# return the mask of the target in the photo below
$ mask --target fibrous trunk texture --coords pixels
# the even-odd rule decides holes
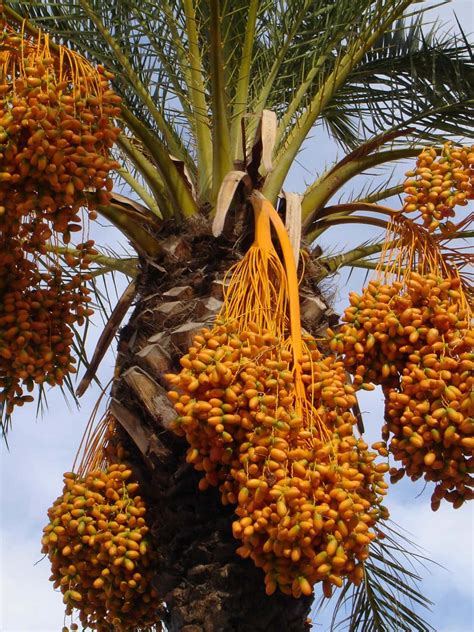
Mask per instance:
[[[199,230],[194,227],[189,237],[170,236],[164,243],[169,255],[157,265],[144,264],[136,307],[129,323],[121,332],[115,383],[113,387],[111,411],[118,421],[121,434],[138,473],[143,491],[148,503],[148,518],[158,557],[154,584],[166,606],[165,626],[169,632],[302,632],[310,628],[308,617],[312,599],[307,597],[296,599],[277,593],[269,597],[265,595],[263,573],[249,559],[243,560],[234,553],[239,543],[232,537],[233,506],[222,506],[218,489],[198,490],[199,473],[185,461],[187,443],[166,429],[175,415],[166,395],[165,373],[178,370],[180,356],[186,353],[194,335],[204,326],[210,326],[221,305],[224,273],[237,256],[228,243],[212,240],[206,226]],[[304,323],[316,333],[336,317],[308,285],[302,304]]]

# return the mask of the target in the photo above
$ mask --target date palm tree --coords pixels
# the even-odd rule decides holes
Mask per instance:
[[[116,189],[125,184],[127,195],[113,194],[111,203],[98,207],[101,215],[121,230],[135,251],[124,260],[106,253],[96,259],[97,267],[127,273],[131,282],[111,315],[78,390],[80,395],[93,379],[99,360],[114,337],[129,306],[135,306],[129,322],[120,330],[110,409],[120,427],[149,502],[153,534],[160,548],[155,587],[165,604],[163,618],[168,631],[302,631],[311,627],[307,620],[314,597],[292,598],[283,594],[265,595],[261,571],[236,555],[231,528],[233,508],[221,506],[216,490],[198,491],[195,471],[185,462],[186,444],[167,429],[175,414],[166,397],[165,373],[176,369],[194,334],[216,314],[221,300],[224,273],[250,243],[253,229],[248,197],[256,189],[284,215],[296,249],[301,240],[305,254],[305,276],[300,289],[304,327],[318,334],[338,319],[321,294],[321,281],[344,266],[370,267],[383,242],[374,242],[334,256],[322,252],[317,239],[332,226],[359,223],[385,228],[384,201],[404,190],[401,182],[374,181],[368,190],[336,204],[338,192],[361,174],[417,156],[423,147],[470,135],[474,113],[472,49],[459,24],[458,32],[446,32],[430,17],[429,6],[410,0],[208,0],[28,0],[4,3],[6,18],[20,22],[33,34],[39,29],[113,73],[113,88],[122,98]],[[364,581],[358,588],[343,588],[337,601],[334,622],[353,630],[429,630],[413,605],[427,605],[403,556],[407,545],[392,535],[373,546]],[[318,137],[323,131],[345,156],[324,170],[299,195],[284,192],[285,182],[303,147],[316,154]]]

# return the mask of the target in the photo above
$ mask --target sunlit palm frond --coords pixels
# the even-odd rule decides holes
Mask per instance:
[[[322,116],[332,115],[334,109],[341,111],[350,120],[360,122],[360,134],[362,138],[391,129],[410,129],[406,138],[432,141],[472,134],[474,106],[474,66],[471,47],[467,39],[460,34],[444,32],[437,22],[428,31],[421,16],[413,21],[399,20],[390,31],[385,33],[354,69],[344,86],[339,90]],[[335,135],[341,143],[351,148],[351,143],[335,130]]]
[[[162,10],[159,14],[157,23],[153,23],[150,16],[156,13],[156,3],[144,1],[139,3],[119,2],[112,0],[69,0],[65,2],[9,2],[11,8],[28,18],[31,23],[54,35],[55,41],[69,45],[97,63],[102,63],[115,74],[114,87],[123,99],[126,106],[151,129],[166,141],[171,151],[185,159],[188,155],[189,135],[186,131],[186,119],[182,109],[175,106],[178,88],[180,65],[172,59],[176,47],[169,47],[169,33],[164,22]],[[158,51],[174,68],[174,75],[169,75],[158,55]],[[154,39],[150,39],[150,31],[154,31]]]
[[[340,0],[336,2],[300,0],[271,3],[261,0],[219,3],[219,14],[213,15],[206,2],[115,0],[69,0],[65,2],[28,2],[21,0],[10,4],[36,24],[86,55],[103,63],[117,75],[114,84],[129,111],[164,143],[172,155],[184,161],[190,173],[199,173],[201,194],[209,195],[212,162],[222,138],[228,134],[232,147],[219,153],[221,162],[225,154],[240,155],[240,117],[246,115],[247,139],[251,143],[262,109],[274,109],[279,117],[276,156],[282,158],[266,189],[269,195],[276,191],[304,139],[317,121],[325,121],[333,138],[347,148],[354,148],[364,140],[387,129],[412,128],[405,141],[463,134],[472,129],[472,52],[466,36],[449,33],[439,36],[437,24],[427,31],[417,8],[411,21],[399,19],[411,0]],[[219,44],[214,47],[212,34],[219,25]],[[215,67],[215,51],[226,61]],[[214,179],[224,177],[214,165]],[[212,150],[211,134],[217,133]]]
[[[348,632],[385,632],[390,629],[406,632],[434,632],[434,628],[418,614],[420,608],[427,610],[434,604],[420,591],[421,573],[422,568],[434,563],[426,557],[414,543],[392,523],[389,521],[383,524],[384,538],[370,544],[370,558],[364,564],[364,579],[358,587],[347,583],[339,593],[333,597],[329,603],[334,606],[331,628],[333,632],[344,630]],[[319,604],[320,608],[324,602],[323,598]]]

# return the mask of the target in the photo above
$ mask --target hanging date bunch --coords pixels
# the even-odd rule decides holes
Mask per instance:
[[[388,466],[374,463],[375,455],[362,440],[355,437],[353,429],[356,420],[351,410],[356,401],[354,388],[348,383],[343,364],[333,356],[324,359],[313,338],[301,334],[297,277],[292,251],[281,220],[268,202],[255,195],[252,199],[256,218],[255,242],[243,259],[232,268],[223,308],[213,329],[202,331],[181,361],[181,373],[167,375],[173,390],[169,393],[178,414],[173,429],[186,437],[190,445],[186,459],[204,474],[199,486],[219,485],[223,503],[236,505],[233,535],[242,542],[237,551],[243,557],[249,557],[265,572],[266,593],[271,594],[277,589],[297,597],[311,594],[315,582],[322,582],[325,594],[330,595],[333,586],[341,586],[345,578],[358,584],[363,578],[362,562],[368,557],[368,545],[376,536],[376,524],[388,515],[382,504],[386,486],[383,477]],[[274,223],[283,250],[284,266],[271,242],[270,221]]]
[[[66,280],[59,266],[39,267],[35,260],[26,256],[20,238],[0,239],[0,400],[8,417],[15,407],[33,400],[32,392],[37,385],[61,385],[66,376],[76,372],[75,361],[70,352],[73,340],[72,325],[82,325],[91,312],[89,290],[84,283],[89,277],[86,269],[71,273]],[[85,253],[94,252],[88,243],[79,245],[77,252],[81,259]],[[82,268],[87,267],[87,261],[82,260]]]
[[[88,219],[95,217],[97,204],[106,203],[112,183],[109,174],[117,165],[109,154],[120,130],[112,122],[119,113],[120,98],[109,88],[110,74],[101,68],[95,69],[83,58],[64,47],[51,47],[47,36],[39,32],[34,38],[15,31],[7,24],[3,24],[0,36],[0,269],[0,402],[7,421],[15,406],[31,401],[35,384],[60,385],[68,375],[75,372],[71,349],[74,326],[81,325],[92,312],[87,282],[90,278],[87,269],[90,255],[96,254],[91,239],[76,245],[76,255],[69,262],[71,270],[66,277],[55,252],[60,243],[68,244],[73,234],[86,233]]]
[[[0,229],[6,234],[13,233],[40,240],[35,246],[50,238],[51,232],[61,237],[65,243],[69,242],[72,233],[81,231],[81,217],[77,214],[81,208],[90,209],[94,218],[92,193],[98,194],[95,199],[104,202],[108,201],[106,192],[113,186],[108,173],[118,165],[110,156],[110,151],[120,131],[112,122],[120,113],[120,99],[109,87],[110,74],[100,67],[96,69],[81,56],[64,47],[57,47],[51,52],[48,36],[40,33],[34,38],[14,32],[7,25],[1,35],[0,50],[0,203],[3,209],[0,219]]]
[[[338,332],[329,331],[330,347],[340,354],[345,366],[354,376],[354,383],[381,384],[385,397],[385,420],[381,448],[385,452],[387,441],[389,451],[402,466],[391,469],[391,479],[394,483],[406,474],[413,480],[421,478],[435,483],[431,506],[435,511],[443,498],[457,507],[473,497],[472,489],[474,465],[474,402],[472,398],[474,383],[474,333],[472,329],[472,290],[456,269],[446,263],[435,239],[425,230],[400,217],[395,219],[386,241],[392,246],[382,253],[377,277],[369,283],[361,295],[351,293],[350,304],[342,318],[345,322]]]
[[[406,196],[403,210],[407,213],[419,212],[424,225],[431,233],[439,228],[446,230],[450,228],[449,218],[455,217],[455,206],[465,206],[469,199],[473,199],[474,179],[474,146],[468,147],[458,147],[448,141],[439,152],[433,147],[423,150],[418,157],[415,169],[406,173],[408,178],[404,184],[404,189]]]
[[[126,452],[114,436],[115,421],[109,414],[99,425],[95,435],[89,441],[88,453],[77,473],[65,473],[63,491],[48,511],[49,522],[43,530],[42,551],[49,556],[52,567],[51,582],[62,592],[67,616],[77,615],[84,629],[108,632],[112,628],[118,632],[155,632],[161,629],[160,617],[161,603],[152,584],[154,555],[146,519],[146,503],[139,493],[139,485],[134,479],[133,472],[126,462]],[[77,630],[77,623],[72,623],[66,630]]]

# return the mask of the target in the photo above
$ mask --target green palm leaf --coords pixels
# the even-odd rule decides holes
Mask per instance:
[[[472,61],[472,48],[462,36],[443,34],[436,22],[427,33],[421,15],[411,23],[400,19],[390,32],[384,34],[355,69],[347,82],[337,94],[329,109],[337,108],[351,119],[357,118],[361,123],[363,133],[371,135],[392,129],[410,128],[409,138],[439,140],[441,131],[445,138],[471,134],[473,129],[472,117],[474,110],[474,65]],[[350,145],[341,137],[340,142]]]
[[[331,599],[330,604],[335,602],[331,625],[331,631],[344,630],[351,632],[385,632],[396,629],[405,632],[434,632],[434,628],[425,622],[416,611],[419,607],[429,610],[433,603],[420,592],[419,585],[421,581],[420,569],[434,563],[424,556],[416,545],[390,521],[383,525],[385,537],[372,543],[370,547],[370,559],[364,563],[364,580],[358,587],[347,583],[339,594]],[[323,598],[319,603],[319,608],[325,603]]]
[[[352,150],[372,136],[391,130],[406,130],[406,137],[398,144],[430,140],[468,134],[472,127],[473,101],[473,75],[472,50],[465,35],[440,35],[437,24],[427,31],[423,26],[425,8],[415,10],[410,21],[399,17],[411,0],[359,0],[275,2],[221,2],[218,15],[211,12],[207,2],[194,2],[194,18],[186,2],[143,0],[70,0],[66,2],[31,2],[24,0],[10,3],[11,7],[77,50],[110,68],[117,75],[113,85],[123,98],[126,109],[163,143],[171,154],[182,160],[195,180],[202,201],[211,200],[231,163],[222,168],[225,155],[241,157],[240,118],[246,113],[247,141],[251,143],[262,109],[274,109],[280,117],[276,151],[277,165],[266,186],[266,193],[274,198],[302,142],[315,124],[325,123],[335,141]],[[216,64],[213,55],[219,49],[226,64]],[[216,161],[214,183],[211,187],[213,155]],[[221,26],[214,46],[211,35]],[[210,143],[214,129],[219,143]],[[218,152],[219,144],[229,133],[229,138]],[[216,94],[223,96],[217,108]]]

